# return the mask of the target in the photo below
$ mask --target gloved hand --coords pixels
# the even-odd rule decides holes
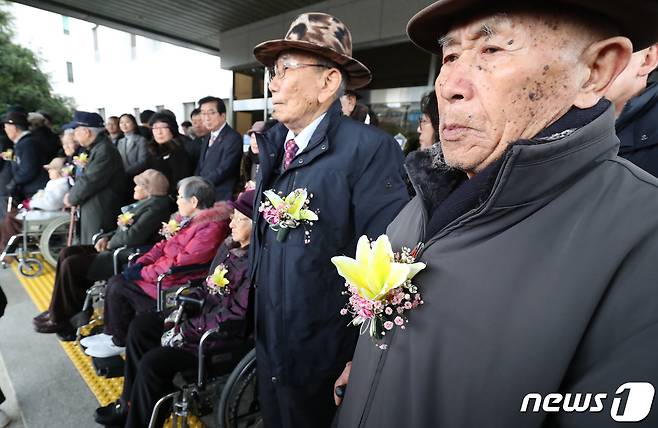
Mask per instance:
[[[126,268],[122,273],[123,277],[127,280],[134,281],[141,279],[142,279],[141,273],[142,267],[143,269],[143,264],[139,263],[136,263]]]

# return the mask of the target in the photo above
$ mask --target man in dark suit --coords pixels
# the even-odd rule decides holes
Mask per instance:
[[[48,180],[48,176],[42,166],[44,162],[40,149],[40,140],[35,139],[28,129],[27,115],[21,112],[12,111],[6,114],[3,118],[4,130],[9,139],[15,143],[13,155],[5,154],[5,160],[12,160],[11,168],[12,172],[13,182],[8,185],[9,193],[20,200],[23,198],[29,198],[39,190],[43,188]]]
[[[331,262],[331,257],[338,254],[354,256],[359,236],[378,237],[409,199],[405,186],[402,151],[391,136],[380,130],[343,116],[339,99],[345,87],[355,89],[367,85],[372,77],[369,69],[352,57],[352,43],[348,28],[334,17],[323,13],[306,13],[294,20],[285,39],[266,41],[255,47],[254,54],[257,60],[270,69],[269,87],[274,105],[273,117],[280,122],[263,134],[256,134],[260,163],[256,188],[257,202],[264,201],[263,193],[268,190],[285,195],[296,189],[305,189],[311,197],[308,208],[318,213],[318,221],[288,228],[285,238],[268,224],[265,213],[255,211],[253,232],[250,246],[252,266],[251,271],[255,292],[256,349],[260,400],[264,424],[267,428],[330,427],[336,409],[332,397],[334,382],[352,356],[358,333],[339,313],[347,301],[344,284]]]
[[[215,186],[215,197],[216,201],[232,199],[233,190],[239,178],[240,165],[243,152],[242,137],[226,123],[226,106],[220,98],[208,96],[203,98],[198,102],[204,124],[210,133],[203,138],[199,159],[195,174],[209,180]]]

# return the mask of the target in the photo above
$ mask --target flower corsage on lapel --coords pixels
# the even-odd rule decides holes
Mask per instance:
[[[375,344],[381,349],[386,349],[387,345],[382,343],[386,332],[397,326],[404,330],[408,320],[404,312],[414,309],[424,303],[417,287],[411,281],[415,275],[426,267],[425,263],[415,262],[416,256],[423,244],[419,244],[414,250],[403,247],[399,253],[393,253],[389,239],[386,235],[382,235],[371,244],[365,235],[360,238],[357,245],[356,259],[343,256],[337,256],[330,259],[346,282],[347,291],[343,292],[350,297],[346,306],[340,311],[342,315],[348,315],[352,317],[351,325],[361,326],[360,334],[368,333]]]
[[[209,290],[210,294],[216,294],[222,296],[227,296],[230,292],[230,288],[228,287],[229,281],[226,277],[228,271],[225,265],[223,263],[216,266],[216,267],[211,275],[206,278],[206,285]]]
[[[122,231],[126,231],[134,222],[134,213],[128,211],[121,214],[117,217],[117,224],[120,230]]]
[[[313,194],[308,194],[306,189],[299,188],[292,191],[291,193],[284,197],[282,193],[278,194],[273,190],[268,190],[263,192],[266,198],[260,205],[259,210],[271,229],[277,233],[277,241],[284,242],[290,229],[296,228],[301,224],[306,228],[304,240],[306,244],[310,243],[310,231],[305,226],[312,226],[314,221],[318,220],[318,215],[319,211],[313,212],[309,207]]]
[[[169,240],[178,233],[181,229],[185,227],[189,224],[191,219],[186,217],[181,217],[182,216],[178,215],[166,222],[162,222],[162,226],[159,232],[160,235],[164,237],[164,239]]]
[[[74,165],[81,169],[83,169],[87,166],[88,162],[88,157],[89,157],[87,153],[82,153],[78,155],[73,157],[73,161]]]

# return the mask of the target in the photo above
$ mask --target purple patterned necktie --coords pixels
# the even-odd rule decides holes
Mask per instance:
[[[298,147],[295,142],[294,139],[289,139],[291,140],[286,141],[285,146],[284,169],[288,169],[294,158],[297,152],[298,148]]]

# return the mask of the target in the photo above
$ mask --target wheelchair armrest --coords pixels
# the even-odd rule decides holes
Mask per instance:
[[[94,245],[104,236],[104,232],[103,229],[100,229],[100,231],[93,235],[92,236],[92,244]]]
[[[175,267],[169,269],[168,274],[171,275],[181,273],[193,272],[201,270],[206,272],[210,269],[210,264],[196,264],[192,265],[188,265]]]
[[[182,273],[195,272],[199,271],[208,272],[210,265],[208,264],[196,264],[194,265],[188,265],[171,268],[166,272],[163,273],[158,276],[156,284],[156,291],[157,301],[156,310],[161,312],[164,308],[164,305],[162,293],[162,283],[166,277],[172,275]]]
[[[221,325],[205,332],[202,336],[199,343],[198,354],[198,372],[197,383],[200,389],[203,385],[205,376],[204,358],[204,351],[203,349],[206,341],[209,337],[218,333],[222,330]]]
[[[128,266],[132,265],[135,260],[139,257],[150,250],[153,246],[140,246],[136,247],[127,247],[133,251],[133,253],[128,256]]]
[[[128,248],[127,246],[123,246],[118,248],[113,251],[113,271],[115,275],[119,274],[119,254]]]

